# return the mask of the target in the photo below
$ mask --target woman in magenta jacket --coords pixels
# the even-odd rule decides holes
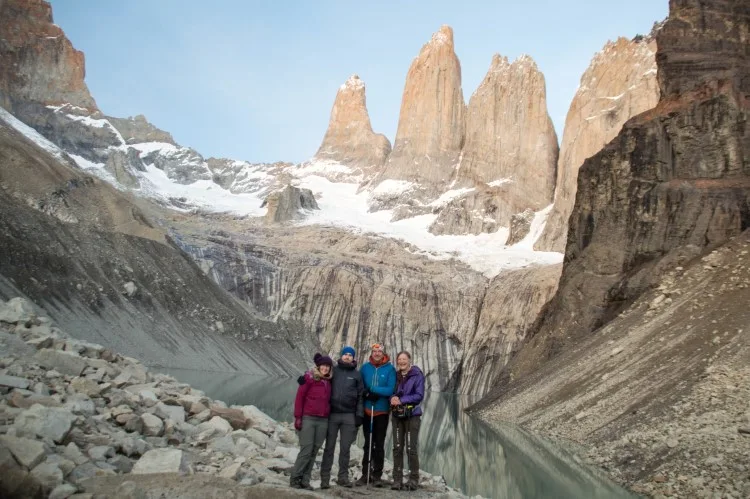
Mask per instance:
[[[300,448],[290,479],[290,487],[312,490],[310,483],[311,473],[315,458],[326,437],[328,425],[328,418],[330,411],[332,358],[316,353],[314,357],[315,367],[304,374],[304,382],[299,386],[295,401],[294,413],[295,421],[294,425],[298,433]]]

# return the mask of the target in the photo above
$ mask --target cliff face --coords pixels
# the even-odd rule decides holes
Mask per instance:
[[[364,179],[368,179],[380,170],[391,151],[391,144],[384,135],[373,132],[366,105],[365,84],[357,75],[353,75],[338,90],[331,114],[328,128],[322,143],[316,154],[314,159],[321,160],[332,160],[350,166],[360,167]]]
[[[515,205],[511,210],[515,213],[529,207],[538,210],[550,203],[553,195],[558,151],[557,139],[552,122],[547,113],[545,79],[532,59],[525,55],[510,63],[507,58],[495,55],[487,75],[469,101],[466,123],[466,135],[461,161],[456,174],[456,187],[474,186],[479,183],[490,184],[497,181],[510,181],[514,190],[520,192],[519,196],[527,199],[525,207]]]
[[[214,223],[215,232],[207,237],[205,225],[198,220],[187,220],[178,226],[182,246],[217,283],[266,317],[303,323],[305,333],[316,340],[324,350],[337,353],[343,345],[353,345],[360,350],[375,342],[384,342],[391,354],[403,349],[412,351],[416,362],[424,371],[433,390],[452,390],[458,388],[468,339],[473,333],[482,304],[487,278],[455,262],[425,262],[424,258],[411,253],[399,243],[392,240],[358,236],[341,230],[316,227],[262,228],[242,222]]]
[[[750,43],[744,34],[750,31],[750,5],[740,1],[699,2],[695,1],[671,1],[669,19],[657,35],[660,78],[661,98],[657,107],[627,122],[618,136],[597,154],[586,161],[579,173],[578,192],[570,226],[564,267],[558,292],[544,314],[537,334],[513,363],[516,374],[530,371],[570,341],[603,325],[662,276],[665,271],[708,247],[718,246],[750,226],[750,128],[746,127],[750,112],[747,82],[750,77],[750,67],[747,60]]]
[[[539,250],[564,252],[569,217],[575,201],[578,171],[583,162],[600,150],[620,132],[624,123],[632,117],[655,106],[659,98],[656,64],[656,40],[651,37],[631,41],[623,38],[608,43],[593,59],[586,72],[582,75],[580,85],[567,114],[558,165],[553,209],[548,218],[544,231],[534,247]]]
[[[51,5],[43,0],[4,0],[0,5],[0,38],[2,46],[0,53],[0,105],[12,111],[14,99],[35,101],[50,105],[57,105],[67,103],[84,108],[90,112],[97,111],[97,107],[84,82],[85,70],[83,53],[74,49],[71,43],[60,28],[52,23]]]
[[[415,183],[418,187],[408,196],[429,197],[434,195],[438,186],[443,187],[452,177],[463,144],[466,108],[463,97],[460,64],[454,50],[453,31],[449,26],[443,26],[422,49],[409,68],[404,89],[396,137],[393,149],[382,172],[372,184],[376,185],[383,180],[397,180]]]

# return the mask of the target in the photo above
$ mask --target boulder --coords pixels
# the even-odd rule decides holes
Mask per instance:
[[[155,449],[148,451],[137,461],[132,470],[132,474],[174,473],[186,473],[188,470],[188,464],[182,450],[168,448],[170,449]]]

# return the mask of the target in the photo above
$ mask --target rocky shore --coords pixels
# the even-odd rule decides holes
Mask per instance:
[[[66,499],[179,497],[184,498],[223,497],[320,497],[389,496],[390,489],[344,489],[336,486],[328,491],[299,491],[288,488],[289,472],[298,454],[297,437],[290,424],[276,422],[253,405],[229,407],[168,375],[150,372],[142,363],[101,346],[69,337],[23,298],[15,298],[6,303],[0,299],[0,497]],[[446,486],[444,479],[421,473],[421,490],[411,495],[418,497],[463,497]],[[354,480],[360,475],[361,448],[353,447],[349,476]],[[313,475],[313,486],[319,486],[319,460]],[[390,463],[386,463],[386,476],[390,471]]]

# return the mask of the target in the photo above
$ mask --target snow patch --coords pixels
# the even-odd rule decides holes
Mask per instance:
[[[40,147],[48,152],[58,159],[67,163],[64,152],[60,148],[37,132],[36,130],[20,121],[7,111],[0,106],[0,119]]]
[[[411,190],[415,185],[411,182],[399,180],[387,179],[378,184],[372,192],[375,195],[399,195]]]
[[[456,189],[447,191],[438,198],[430,203],[428,206],[439,207],[443,206],[447,204],[454,199],[462,196],[471,192],[475,190],[474,188],[464,188],[460,189]]]
[[[503,179],[498,179],[488,183],[489,187],[498,187],[504,184],[513,182],[512,181],[512,179],[508,178],[501,178]]]

